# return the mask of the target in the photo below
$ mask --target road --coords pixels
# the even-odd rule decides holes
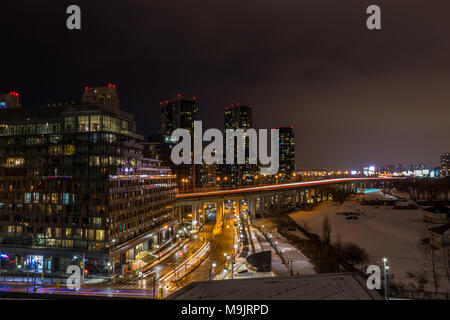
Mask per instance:
[[[229,263],[230,259],[225,256],[225,253],[228,257],[233,253],[235,236],[233,215],[234,211],[226,209],[225,212],[225,221],[223,225],[222,232],[214,235],[212,231],[215,221],[215,216],[211,217],[213,222],[205,226],[202,236],[206,238],[211,244],[211,249],[207,258],[190,274],[177,283],[180,287],[184,286],[193,281],[207,281],[210,277],[210,273],[214,278],[222,272],[223,272],[227,262]],[[217,267],[212,268],[213,262]]]
[[[28,284],[0,284],[0,291],[21,292],[32,292],[36,289],[36,293],[90,295],[111,297],[115,296],[152,298],[158,295],[159,288],[163,288],[164,297],[168,295],[193,281],[204,281],[209,279],[212,263],[217,264],[213,272],[214,277],[224,270],[227,260],[226,253],[229,257],[233,250],[234,241],[233,210],[225,209],[225,220],[221,233],[214,235],[213,230],[215,223],[215,213],[209,214],[203,227],[197,235],[193,235],[191,240],[182,247],[175,251],[168,257],[156,265],[144,272],[141,280],[134,280],[113,284],[100,283],[96,284],[88,284],[78,291],[70,290],[62,286],[58,290],[52,285],[39,285],[35,286]]]

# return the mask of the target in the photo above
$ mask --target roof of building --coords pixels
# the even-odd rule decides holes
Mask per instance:
[[[444,224],[446,225],[442,225],[428,229],[430,231],[434,233],[442,235],[442,234],[446,233],[446,231],[450,230],[450,224]]]
[[[228,280],[197,282],[192,283],[169,296],[168,299],[179,300],[280,300],[377,300],[382,298],[376,291],[370,290],[366,287],[365,281],[358,275],[350,273],[334,273],[332,274],[323,274],[307,275],[298,277],[276,278],[256,278],[233,280]]]

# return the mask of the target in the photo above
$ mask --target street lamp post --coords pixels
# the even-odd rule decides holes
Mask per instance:
[[[160,260],[160,249],[159,251],[160,247],[158,244],[156,247],[158,250],[158,260]]]
[[[231,279],[235,278],[234,277],[234,267],[235,257],[234,252],[231,256]]]
[[[0,278],[2,275],[2,267],[3,255],[4,254],[0,255]]]
[[[384,270],[384,277],[385,295],[385,300],[389,300],[389,289],[388,274],[389,266],[387,264],[387,258],[383,258]]]
[[[212,264],[209,271],[210,271],[209,274],[209,280],[212,280],[213,270],[215,269],[216,265],[217,264],[213,263]]]
[[[110,274],[111,268],[111,263],[109,262],[107,263],[108,271],[108,276],[110,282],[111,280],[111,272]]]

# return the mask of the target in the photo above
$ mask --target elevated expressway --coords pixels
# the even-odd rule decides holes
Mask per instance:
[[[368,178],[356,177],[354,178],[343,178],[279,184],[266,185],[228,189],[223,189],[208,191],[202,191],[177,194],[176,199],[178,214],[181,215],[181,206],[191,206],[192,210],[192,223],[193,229],[204,220],[205,210],[205,204],[209,204],[213,203],[217,206],[216,217],[216,228],[221,228],[224,218],[224,205],[226,200],[231,200],[236,202],[236,212],[240,212],[240,200],[248,199],[248,211],[250,216],[255,217],[257,209],[265,213],[272,206],[280,206],[288,202],[290,205],[299,207],[304,204],[327,200],[329,196],[322,186],[340,185],[344,190],[355,191],[359,188],[371,188],[387,186],[392,180],[404,178],[386,177],[372,177]]]

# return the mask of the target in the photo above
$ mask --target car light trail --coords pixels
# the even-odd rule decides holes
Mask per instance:
[[[193,198],[198,197],[213,196],[233,194],[246,193],[255,193],[263,191],[269,191],[286,189],[300,187],[314,186],[324,184],[328,184],[345,182],[358,181],[370,181],[400,179],[404,178],[392,177],[384,177],[382,178],[350,178],[330,179],[313,181],[303,182],[289,183],[269,185],[265,185],[253,187],[239,188],[223,190],[212,191],[204,192],[198,192],[178,194],[176,196],[177,199]]]
[[[209,250],[210,244],[209,242],[205,242],[199,250],[191,257],[185,261],[173,270],[164,276],[159,279],[161,281],[167,281],[171,278],[177,273],[185,266],[194,260],[199,258],[199,257],[204,255]]]

